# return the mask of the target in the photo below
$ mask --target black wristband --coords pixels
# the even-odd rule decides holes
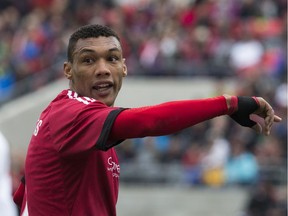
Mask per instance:
[[[242,126],[247,127],[251,127],[255,125],[257,123],[253,121],[252,121],[249,116],[256,111],[259,107],[258,102],[257,104],[256,100],[251,97],[243,96],[238,96],[238,110],[231,115],[230,116],[232,119]]]

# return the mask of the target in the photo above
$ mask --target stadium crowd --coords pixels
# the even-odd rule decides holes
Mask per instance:
[[[77,27],[91,22],[109,25],[120,34],[129,70],[131,76],[185,76],[202,75],[222,77],[227,76],[257,76],[262,75],[282,81],[285,71],[286,50],[285,50],[287,31],[287,2],[283,0],[267,0],[263,1],[249,0],[229,1],[225,0],[215,1],[210,0],[154,1],[133,1],[129,4],[122,0],[97,1],[89,0],[78,1],[74,0],[25,0],[21,1],[11,0],[2,0],[0,4],[0,33],[1,37],[0,46],[0,103],[14,97],[36,89],[49,82],[62,76],[62,62],[69,33]]]
[[[182,77],[204,76],[216,78],[219,83],[219,88],[215,94],[222,94],[221,81],[228,77],[238,80],[233,93],[240,95],[260,95],[271,102],[276,112],[283,120],[280,124],[276,124],[271,135],[267,137],[255,134],[232,123],[229,118],[217,118],[169,136],[130,140],[116,148],[122,165],[123,181],[151,181],[164,182],[175,181],[193,185],[223,186],[232,184],[247,185],[269,182],[278,185],[286,181],[287,138],[287,0],[239,0],[235,1],[223,0],[182,0],[137,1],[89,0],[1,0],[0,8],[0,105],[19,96],[34,90],[52,81],[62,77],[62,64],[69,34],[77,27],[89,23],[99,23],[109,25],[120,34],[126,60],[129,71],[129,76]],[[163,168],[162,164],[170,164],[169,170]],[[21,170],[21,165],[17,165],[15,173]],[[276,198],[283,201],[283,193]]]

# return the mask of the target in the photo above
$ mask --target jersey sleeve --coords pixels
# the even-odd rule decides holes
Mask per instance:
[[[211,119],[215,117],[227,114],[229,111],[227,106],[226,99],[222,96],[219,97],[189,100],[172,101],[156,105],[136,108],[132,108],[121,113],[117,118],[113,126],[110,137],[117,139],[123,139],[136,138],[148,136],[159,136],[171,134],[204,121]]]
[[[109,107],[98,101],[93,102],[86,104],[76,101],[70,100],[65,105],[61,104],[56,104],[52,106],[50,115],[49,124],[51,140],[54,142],[55,149],[64,155],[77,154],[92,149],[106,150],[122,141],[114,140],[108,140],[109,134],[113,124],[116,118],[123,108]]]

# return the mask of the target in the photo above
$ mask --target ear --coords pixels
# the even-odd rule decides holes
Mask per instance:
[[[63,65],[64,73],[65,77],[70,80],[72,79],[72,66],[70,62],[64,62],[64,67]]]
[[[126,77],[127,75],[127,70],[128,70],[126,65],[125,62],[125,60],[127,59],[123,58],[123,77]]]

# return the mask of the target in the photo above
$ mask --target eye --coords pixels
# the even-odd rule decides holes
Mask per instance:
[[[82,60],[82,62],[86,64],[90,64],[94,62],[94,59],[89,57],[84,57]]]
[[[112,62],[115,62],[119,60],[119,57],[118,56],[112,55],[113,56],[109,56],[108,60]]]

